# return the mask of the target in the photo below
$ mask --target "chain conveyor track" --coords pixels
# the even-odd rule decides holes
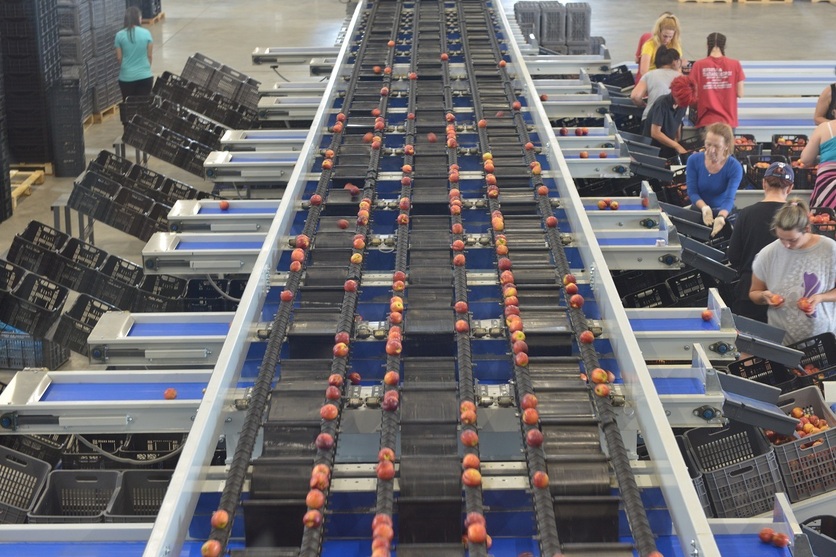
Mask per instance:
[[[249,411],[248,432],[241,437],[220,507],[234,516],[262,413],[267,409],[262,455],[254,461],[249,497],[243,504],[248,545],[318,556],[332,508],[329,490],[336,465],[377,460],[372,549],[396,543],[399,555],[460,555],[463,516],[469,555],[488,555],[481,473],[490,475],[490,463],[523,457],[530,481],[532,507],[541,554],[598,552],[631,555],[633,546],[619,541],[619,497],[610,494],[610,463],[599,442],[602,428],[613,464],[638,548],[643,556],[656,549],[608,399],[592,397],[580,370],[599,367],[594,347],[574,338],[588,328],[582,310],[560,295],[562,277],[570,273],[548,198],[536,154],[539,141],[521,109],[496,36],[497,24],[484,2],[467,2],[377,3],[368,11],[342,108],[334,118],[330,145],[323,151],[322,175],[311,201],[303,232],[295,238],[291,266]],[[370,381],[358,373],[367,357],[385,360],[383,381]],[[512,371],[504,381],[483,376],[480,367],[501,366]],[[476,332],[484,320],[493,320],[490,338],[482,340]],[[345,446],[379,431],[378,443]],[[229,527],[214,530],[211,537],[226,544]],[[278,365],[281,377],[268,399],[268,386]],[[379,356],[366,338],[385,339]],[[474,289],[468,277],[487,282],[490,288]],[[486,307],[484,290],[496,301]],[[478,209],[463,214],[465,204]]]

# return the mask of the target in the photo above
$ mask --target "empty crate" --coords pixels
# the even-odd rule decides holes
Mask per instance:
[[[0,446],[0,523],[11,524],[19,524],[25,522],[27,514],[32,508],[46,481],[50,468],[49,464],[19,452]]]
[[[91,471],[59,470],[50,473],[46,487],[39,501],[28,517],[29,523],[94,523],[103,521],[104,513],[119,483],[120,472],[103,470]]]
[[[759,429],[732,421],[726,428],[701,428],[688,431],[685,435],[690,453],[696,468],[703,476],[717,518],[744,518],[771,511],[773,507],[775,493],[784,490],[774,452],[763,433]]]

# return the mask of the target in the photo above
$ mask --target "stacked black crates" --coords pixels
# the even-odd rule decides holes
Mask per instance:
[[[86,164],[82,104],[83,93],[81,81],[77,79],[68,78],[63,79],[54,86],[50,92],[50,108],[52,117],[50,122],[53,152],[54,174],[59,177],[73,177],[83,172]]]
[[[126,7],[138,7],[140,10],[142,19],[152,19],[161,13],[161,0],[126,0]]]
[[[59,0],[58,7],[58,18],[59,28],[62,72],[65,79],[78,80],[79,86],[81,121],[87,118],[93,114],[93,90],[88,70],[88,62],[93,58],[93,42],[92,19],[88,0]]]
[[[93,41],[93,48],[92,57],[87,64],[88,73],[93,93],[93,113],[100,113],[117,104],[121,99],[121,94],[118,86],[119,64],[115,57],[114,40],[116,34],[123,26],[126,7],[123,0],[89,0]]]
[[[57,0],[4,0],[0,5],[0,43],[2,47],[7,129],[9,136],[9,148],[13,159],[19,162],[51,162],[52,154],[49,129],[48,92],[61,78],[59,37],[57,14]]]
[[[6,113],[4,87],[4,75],[2,64],[0,64],[0,222],[10,218],[13,212],[12,205],[10,170],[10,159],[6,118]]]

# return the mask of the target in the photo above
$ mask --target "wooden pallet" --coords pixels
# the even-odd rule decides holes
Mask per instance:
[[[54,173],[53,164],[49,162],[41,163],[32,163],[18,162],[10,165],[10,170],[22,172],[32,172],[40,170],[46,175],[53,175]]]
[[[118,103],[106,108],[102,112],[93,113],[90,118],[92,118],[92,123],[99,124],[113,116],[118,114],[119,103]],[[86,120],[85,123],[86,126]]]
[[[95,123],[94,120],[94,115],[92,114],[83,120],[83,128],[85,131],[89,128]]]
[[[769,4],[792,3],[794,0],[738,0],[739,3],[754,3]]]
[[[165,12],[161,12],[154,17],[155,18],[146,19],[142,19],[142,24],[145,25],[152,25],[157,23],[165,19]]]
[[[836,0],[811,0],[812,3],[826,2],[831,3],[836,3]]]
[[[732,3],[732,0],[679,0],[680,3],[688,2],[707,3],[713,3],[717,2],[726,3]]]
[[[12,202],[12,209],[15,210],[19,197],[31,195],[31,186],[43,184],[45,179],[45,174],[43,170],[28,171],[12,170],[10,171]]]

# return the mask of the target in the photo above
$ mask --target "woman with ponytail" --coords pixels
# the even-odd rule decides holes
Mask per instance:
[[[735,129],[738,125],[738,98],[743,98],[745,74],[739,61],[725,56],[726,36],[720,33],[714,32],[707,37],[707,57],[695,62],[690,70],[690,77],[696,85],[698,93],[696,127],[701,128],[713,123],[724,123]]]
[[[141,26],[141,13],[138,7],[131,7],[126,10],[124,21],[124,28],[117,32],[114,43],[117,59],[120,63],[119,85],[123,101],[129,96],[146,96],[151,94],[153,82],[153,76],[151,68],[153,40],[150,32]]]
[[[790,198],[772,219],[772,230],[777,239],[762,250],[755,258],[752,265],[752,276],[749,297],[754,304],[768,306],[768,323],[785,331],[784,344],[794,343],[822,333],[836,331],[836,246],[836,242],[830,238],[812,233],[808,206],[799,198]]]

